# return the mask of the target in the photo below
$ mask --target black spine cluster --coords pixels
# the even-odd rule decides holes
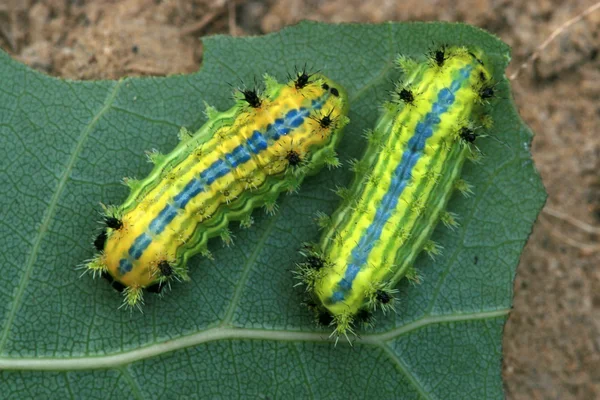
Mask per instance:
[[[244,100],[247,102],[250,107],[255,108],[259,108],[262,104],[262,100],[258,94],[257,90],[255,89],[246,89],[241,91],[244,97]]]
[[[94,245],[98,252],[99,251],[103,251],[107,240],[107,234],[106,229],[103,229],[99,235],[98,235],[94,241]]]
[[[495,94],[495,90],[493,86],[488,84],[485,84],[480,88],[478,93],[481,100],[485,101],[494,98]]]
[[[119,230],[123,227],[123,221],[115,217],[109,216],[105,218],[105,223],[107,227],[112,229]]]
[[[397,93],[400,100],[406,104],[410,105],[414,105],[415,97],[414,93],[409,89],[407,88],[401,88]]]
[[[119,292],[123,292],[125,290],[126,286],[119,282],[113,279],[113,277],[107,272],[103,272],[101,276],[108,281],[111,286],[117,291]]]
[[[326,115],[322,117],[320,121],[320,127],[323,128],[327,128],[331,126],[333,122],[333,120],[330,115]]]
[[[327,327],[331,325],[334,319],[331,313],[330,313],[326,311],[319,311],[317,315],[317,321],[320,326]]]
[[[377,300],[378,301],[383,304],[388,304],[392,299],[392,298],[388,292],[381,290],[377,290],[375,296]]]
[[[320,270],[321,269],[325,266],[325,262],[322,258],[317,255],[313,254],[310,254],[306,259],[305,264],[310,267],[316,270]]]
[[[461,128],[459,134],[460,138],[466,142],[471,143],[472,143],[476,140],[477,136],[474,131],[470,128],[465,126]]]
[[[309,80],[312,75],[308,74],[303,70],[302,72],[298,73],[298,74],[294,83],[296,89],[300,90],[307,86],[309,84]]]
[[[286,161],[287,159],[289,165],[293,167],[295,167],[301,164],[302,160],[301,156],[298,152],[294,150],[290,150],[286,155]]]
[[[174,271],[173,268],[169,262],[165,260],[163,260],[158,263],[158,269],[161,275],[165,277],[169,277],[172,276]]]
[[[447,52],[447,48],[445,44],[440,47],[434,50],[430,51],[429,56],[429,57],[434,64],[441,68],[449,57]]]
[[[360,308],[354,318],[354,323],[362,323],[362,324],[367,326],[372,324],[373,322],[373,314],[365,308]]]

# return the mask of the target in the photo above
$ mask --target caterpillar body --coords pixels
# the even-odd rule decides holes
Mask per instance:
[[[241,221],[241,226],[250,226],[252,209],[263,206],[270,212],[274,211],[278,194],[283,191],[295,192],[305,176],[315,173],[326,165],[335,166],[339,164],[335,151],[343,127],[347,122],[347,97],[344,89],[321,74],[308,74],[303,71],[287,84],[281,84],[266,74],[264,95],[252,90],[241,90],[235,94],[236,103],[229,111],[219,112],[207,106],[208,121],[193,135],[183,128],[180,133],[181,142],[170,154],[162,155],[155,151],[148,154],[155,166],[148,177],[140,181],[127,179],[132,192],[121,206],[105,207],[105,226],[94,242],[99,253],[84,266],[95,275],[102,275],[124,294],[124,305],[141,307],[143,290],[158,292],[173,279],[188,280],[186,262],[192,256],[200,252],[210,257],[206,245],[209,238],[219,236],[228,244],[232,241],[228,227],[229,221]]]
[[[337,337],[351,333],[358,322],[371,323],[373,313],[378,307],[386,311],[394,308],[394,287],[401,278],[419,279],[412,263],[423,249],[433,256],[440,253],[441,247],[429,239],[438,221],[450,226],[456,225],[455,215],[444,210],[453,190],[458,189],[468,196],[471,187],[459,177],[465,159],[478,157],[479,152],[473,143],[492,122],[484,113],[485,106],[494,94],[491,72],[483,61],[483,54],[478,50],[459,47],[443,47],[431,54],[426,62],[420,63],[401,56],[398,61],[407,79],[397,85],[393,101],[385,104],[383,113],[373,130],[367,134],[369,144],[362,159],[351,164],[356,176],[350,187],[342,191],[343,202],[330,218],[321,216],[320,224],[325,230],[318,245],[308,245],[302,252],[307,258],[299,264],[296,273],[309,294],[308,306],[316,310],[320,323],[334,326]]]

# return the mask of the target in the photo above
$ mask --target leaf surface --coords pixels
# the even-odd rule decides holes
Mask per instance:
[[[546,196],[528,150],[532,135],[516,112],[504,73],[510,49],[495,37],[467,25],[439,23],[407,23],[331,25],[304,23],[263,37],[235,38],[216,36],[205,39],[204,65],[197,74],[160,78],[128,78],[118,81],[75,82],[47,77],[0,54],[0,218],[0,381],[7,398],[243,398],[502,398],[501,363],[501,334],[512,303],[512,283],[520,254]],[[254,213],[255,225],[248,231],[232,227],[236,245],[227,249],[214,239],[210,247],[215,261],[195,257],[189,264],[192,283],[178,284],[162,298],[147,295],[143,314],[117,310],[122,298],[104,282],[81,276],[75,267],[93,255],[92,240],[99,228],[99,202],[118,205],[128,194],[121,177],[143,177],[151,170],[143,151],[155,148],[167,152],[175,146],[180,126],[196,130],[205,120],[204,101],[222,110],[233,105],[231,85],[252,84],[267,72],[282,81],[304,65],[322,72],[347,88],[351,102],[350,118],[340,150],[342,160],[360,156],[365,146],[363,131],[375,124],[382,103],[400,75],[392,63],[398,54],[421,57],[437,43],[479,46],[489,55],[498,81],[499,98],[494,101],[492,137],[477,142],[485,157],[481,164],[466,164],[463,176],[473,187],[473,197],[454,196],[448,208],[460,216],[461,227],[453,232],[440,225],[433,235],[446,251],[434,261],[420,255],[417,265],[424,282],[415,286],[403,281],[399,286],[401,304],[396,315],[379,315],[375,330],[361,333],[352,346],[340,342],[335,348],[327,330],[316,327],[290,272],[298,258],[299,244],[319,239],[313,216],[316,211],[331,213],[339,202],[330,188],[348,183],[353,175],[346,167],[309,178],[297,195],[282,196],[278,215],[268,218],[260,209]]]

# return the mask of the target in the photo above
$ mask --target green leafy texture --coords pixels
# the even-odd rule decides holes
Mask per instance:
[[[135,78],[118,81],[76,82],[48,78],[0,54],[0,182],[4,192],[0,200],[0,227],[2,271],[0,278],[0,379],[4,398],[176,398],[186,396],[233,398],[502,398],[501,365],[501,334],[511,306],[513,280],[519,256],[546,195],[528,152],[532,134],[517,115],[504,74],[509,48],[493,36],[470,26],[440,23],[423,24],[339,25],[304,23],[264,37],[250,38],[213,37],[205,40],[205,62],[199,74],[163,78]],[[214,239],[209,247],[215,260],[196,257],[189,263],[192,283],[178,284],[162,298],[148,295],[143,314],[117,310],[122,298],[104,281],[81,275],[74,267],[95,253],[90,242],[98,231],[99,203],[120,204],[128,193],[120,181],[123,176],[143,177],[152,169],[143,152],[154,147],[168,153],[176,144],[181,125],[195,130],[204,122],[204,101],[223,110],[233,105],[230,84],[252,83],[267,71],[281,80],[306,64],[347,87],[351,99],[350,122],[339,150],[344,161],[360,156],[366,142],[361,133],[373,125],[399,74],[392,64],[398,53],[418,57],[439,43],[477,45],[491,57],[498,85],[499,98],[494,101],[492,138],[480,139],[477,144],[486,155],[481,164],[466,164],[463,176],[473,187],[474,195],[465,199],[457,193],[448,208],[460,216],[461,227],[454,232],[440,225],[432,237],[445,248],[435,261],[422,254],[416,263],[424,281],[417,286],[401,282],[397,315],[379,315],[375,331],[362,332],[351,347],[341,341],[336,348],[328,338],[330,330],[316,327],[291,274],[300,243],[319,238],[313,215],[318,211],[331,213],[339,202],[331,189],[348,183],[353,175],[347,166],[309,178],[298,194],[283,197],[276,217],[254,212],[255,224],[248,230],[232,227],[236,245],[227,248]]]

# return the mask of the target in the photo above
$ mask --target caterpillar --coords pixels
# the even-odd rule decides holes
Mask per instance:
[[[207,105],[208,121],[193,135],[184,128],[179,133],[180,142],[171,153],[163,155],[156,151],[148,152],[148,159],[156,165],[144,180],[124,179],[132,192],[121,206],[104,206],[104,227],[94,241],[98,253],[83,266],[95,276],[103,276],[124,294],[123,305],[140,307],[143,302],[143,289],[158,293],[173,280],[189,280],[186,265],[188,259],[198,253],[211,256],[206,246],[209,238],[220,236],[227,245],[233,241],[228,227],[229,221],[239,221],[244,228],[250,226],[252,209],[263,206],[270,213],[275,212],[277,195],[282,191],[295,192],[306,175],[317,173],[324,165],[339,166],[335,150],[342,129],[347,123],[348,96],[342,87],[320,74],[311,74],[301,71],[286,85],[265,74],[265,93],[252,89],[238,90],[234,96],[237,103],[230,109],[221,113]]]
[[[403,277],[413,280],[420,279],[412,263],[423,249],[433,257],[441,253],[441,246],[429,239],[439,220],[451,229],[458,224],[456,215],[444,210],[455,188],[468,196],[471,192],[471,186],[459,177],[465,159],[479,160],[479,152],[474,143],[492,123],[485,113],[486,105],[495,94],[492,75],[481,51],[471,48],[443,46],[429,55],[427,61],[419,63],[415,60],[400,56],[397,61],[407,79],[396,85],[392,101],[387,102],[375,128],[367,134],[368,146],[362,159],[351,162],[355,177],[350,187],[339,191],[343,200],[331,217],[320,215],[318,221],[324,231],[318,244],[308,244],[300,251],[305,257],[295,271],[300,285],[304,285],[309,296],[307,305],[317,313],[317,320],[324,325],[332,325],[337,338],[353,333],[357,324],[372,325],[374,312],[380,307],[384,312],[394,309],[396,285]]]

